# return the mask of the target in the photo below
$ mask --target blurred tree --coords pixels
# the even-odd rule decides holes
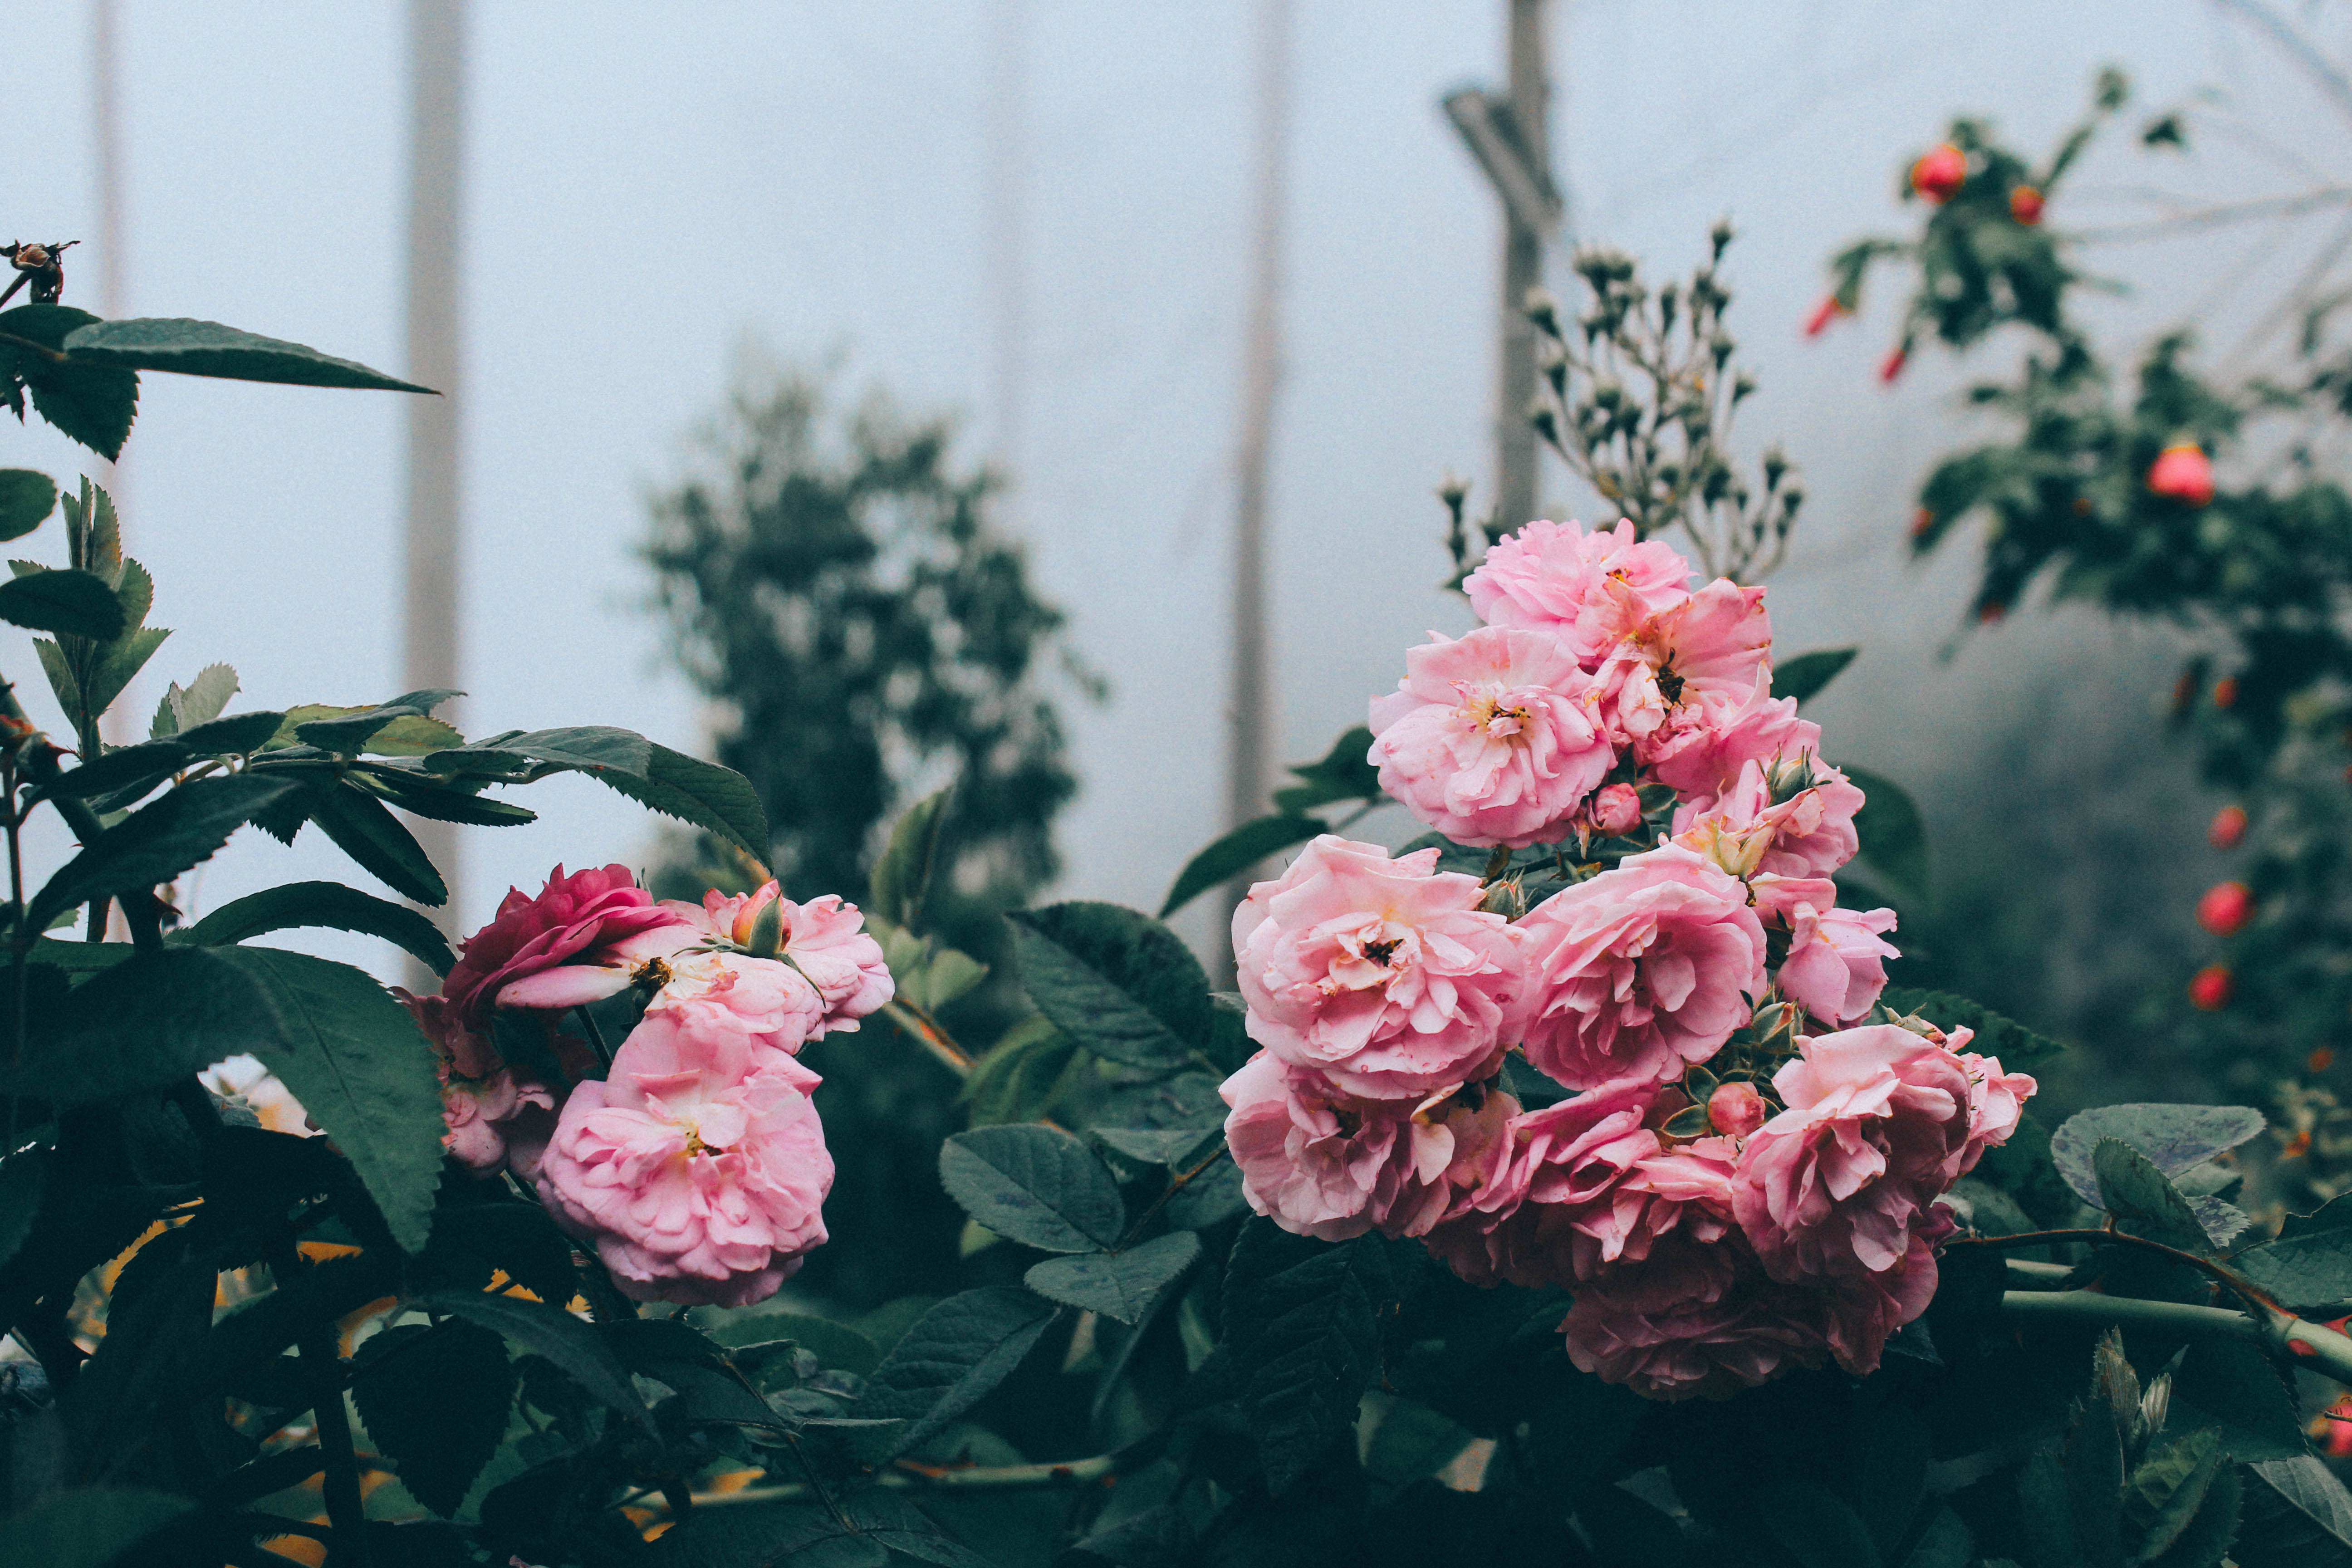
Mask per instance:
[[[1001,909],[1018,903],[1055,873],[1050,822],[1075,792],[1061,723],[1042,676],[1050,663],[1090,694],[1099,685],[1062,642],[1063,613],[1034,594],[1020,547],[990,529],[984,510],[1000,480],[984,470],[950,468],[950,422],[904,419],[878,395],[845,416],[829,411],[824,380],[800,373],[746,369],[720,417],[702,433],[702,470],[653,498],[654,535],[646,552],[688,673],[729,715],[716,741],[718,758],[751,779],[777,827],[770,861],[793,898],[861,891],[882,824],[898,805],[946,778],[957,784],[956,830],[942,881],[955,892]]]
[[[862,904],[887,823],[920,795],[947,784],[954,793],[925,905],[925,929],[991,966],[990,982],[961,996],[944,1013],[962,1038],[992,1041],[1026,1009],[1012,973],[1003,911],[1024,903],[1057,869],[1051,821],[1076,791],[1052,685],[1098,697],[1101,685],[1066,644],[1063,613],[1034,593],[1021,547],[992,528],[986,512],[998,476],[950,465],[951,422],[905,418],[877,394],[846,413],[831,406],[824,377],[753,364],[741,371],[722,413],[701,432],[694,470],[651,499],[655,602],[670,620],[682,666],[722,711],[715,754],[758,789],[775,835],[768,859],[793,899],[838,893]],[[824,1214],[836,1244],[818,1252],[795,1287],[856,1307],[954,1288],[960,1211],[940,1192],[937,1145],[961,1120],[955,1083],[914,1039],[879,1016],[856,1033],[819,1041],[809,1051],[839,1173]],[[653,879],[666,897],[747,884],[746,870],[705,837]]]

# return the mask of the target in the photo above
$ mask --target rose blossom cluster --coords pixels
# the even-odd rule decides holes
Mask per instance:
[[[740,1306],[768,1298],[826,1236],[820,1210],[835,1173],[811,1094],[821,1079],[796,1058],[807,1040],[849,1029],[893,997],[893,980],[859,910],[833,896],[794,904],[772,882],[746,896],[708,894],[701,904],[656,900],[618,865],[568,874],[560,866],[536,898],[511,890],[490,922],[467,940],[438,995],[404,998],[435,1052],[443,1088],[446,1148],[460,1163],[485,1176],[504,1170],[536,1193],[561,1226],[595,1250],[624,1292],[638,1300]],[[570,1012],[635,988],[646,997],[642,1016],[604,1065],[588,1040],[563,1026]],[[498,1026],[543,1046],[530,1064],[501,1058]]]
[[[1727,1394],[1801,1365],[1873,1371],[1891,1333],[1924,1310],[1937,1284],[1936,1248],[1953,1225],[1937,1198],[2013,1130],[2034,1081],[1967,1048],[1971,1038],[1879,1010],[1894,911],[1842,909],[1832,877],[1855,855],[1863,792],[1819,755],[1820,730],[1771,691],[1771,635],[1762,591],[1721,580],[1693,589],[1688,562],[1622,521],[1611,531],[1539,521],[1496,544],[1464,585],[1485,626],[1412,650],[1398,690],[1371,703],[1372,752],[1384,789],[1447,842],[1495,850],[1486,878],[1439,868],[1440,846],[1399,854],[1327,834],[1236,909],[1232,937],[1255,1057],[1224,1083],[1227,1138],[1253,1207],[1292,1231],[1336,1241],[1371,1231],[1418,1238],[1468,1281],[1568,1288],[1567,1349],[1580,1367],[1664,1400]],[[1571,1093],[1534,1110],[1507,1093],[1500,1069],[1509,1050]],[[1557,876],[1566,884],[1517,918],[1517,872]],[[1550,846],[1538,868],[1511,852]]]

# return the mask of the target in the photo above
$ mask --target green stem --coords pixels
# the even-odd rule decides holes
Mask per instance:
[[[902,1029],[913,1036],[938,1059],[961,1077],[969,1077],[973,1068],[973,1058],[965,1051],[924,1011],[902,1000],[894,1000],[885,1005],[882,1012]]]
[[[2224,1337],[2246,1341],[2272,1354],[2284,1367],[2313,1371],[2352,1387],[2352,1339],[2278,1310],[2263,1321],[2236,1310],[2112,1296],[2088,1290],[2027,1290],[2004,1291],[2002,1313],[2014,1319],[2139,1329],[2192,1338]]]
[[[1996,1237],[1972,1237],[1955,1239],[1947,1246],[1976,1246],[1999,1250],[2010,1247],[2063,1243],[2124,1246],[2157,1254],[2201,1272],[2245,1301],[2250,1310],[2275,1310],[2277,1304],[2250,1282],[2215,1261],[2157,1241],[2119,1231],[2086,1228],[2044,1230]]]
[[[307,1326],[297,1339],[299,1371],[309,1385],[324,1463],[322,1488],[332,1534],[330,1561],[334,1568],[369,1568],[371,1557],[363,1500],[359,1485],[359,1465],[344,1404],[332,1321],[320,1321]],[[302,1264],[289,1231],[271,1255],[271,1268],[281,1289],[289,1287]]]
[[[995,1467],[937,1468],[904,1461],[877,1477],[874,1484],[884,1489],[919,1490],[1013,1490],[1073,1488],[1093,1484],[1112,1475],[1115,1458],[1106,1455],[1070,1461]],[[695,1493],[692,1500],[697,1508],[739,1506],[805,1500],[818,1495],[808,1483],[785,1483],[721,1493]]]

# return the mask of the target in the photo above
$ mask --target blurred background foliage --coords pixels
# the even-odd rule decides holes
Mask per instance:
[[[887,824],[919,796],[945,787],[953,802],[930,868],[922,912],[926,931],[990,966],[991,978],[944,1005],[941,1021],[954,1037],[993,1040],[1024,1008],[1008,967],[1003,910],[1025,904],[1059,869],[1052,821],[1077,790],[1067,755],[1062,704],[1100,698],[1103,685],[1068,646],[1063,612],[1035,591],[1022,548],[991,515],[1003,481],[984,468],[958,466],[950,419],[905,415],[878,392],[845,405],[829,374],[746,357],[720,410],[698,432],[688,472],[648,499],[653,528],[645,552],[679,662],[711,705],[715,757],[753,782],[775,832],[769,862],[793,900],[835,894],[863,904]],[[961,1215],[938,1186],[936,1148],[964,1119],[953,1077],[908,1034],[879,1018],[812,1047],[809,1058],[826,1081],[817,1099],[840,1172],[825,1214],[835,1242],[813,1257],[799,1287],[854,1309],[946,1288]],[[674,837],[654,884],[667,898],[747,886],[748,869],[707,835]]]

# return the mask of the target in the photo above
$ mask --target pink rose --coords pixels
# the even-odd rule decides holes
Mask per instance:
[[[539,1169],[536,1188],[561,1226],[594,1248],[624,1292],[635,1299],[741,1307],[768,1298],[826,1236],[820,1211],[835,1172],[809,1093],[819,1079],[790,1057],[755,1048],[739,1030],[691,1031],[668,1019],[648,1016],[618,1049],[608,1079],[581,1083],[572,1093]]]
[[[2022,1115],[2022,1102],[2039,1091],[2036,1079],[2021,1073],[2004,1073],[1998,1058],[1966,1053],[1961,1049],[1972,1037],[1971,1030],[1955,1029],[1947,1044],[1958,1056],[1969,1084],[1969,1134],[1952,1176],[1955,1180],[1973,1170],[1986,1149],[2003,1145],[2014,1132]]]
[[[1709,1139],[1671,1149],[1664,1147],[1654,1125],[1664,1117],[1658,1085],[1626,1079],[1513,1118],[1489,1173],[1427,1237],[1432,1251],[1474,1284],[1569,1285],[1602,1278],[1608,1269],[1646,1258],[1661,1237],[1680,1231],[1706,1242],[1719,1239],[1732,1228],[1730,1187],[1735,1151],[1724,1139]]]
[[[1591,1089],[1617,1078],[1661,1080],[1712,1056],[1752,1015],[1752,1000],[1765,986],[1765,936],[1740,882],[1684,847],[1669,846],[1642,854],[1547,900],[1518,923],[1529,942],[1529,1015],[1524,1043],[1529,1060],[1566,1086]]]
[[[1722,1397],[1762,1384],[1795,1366],[1818,1367],[1827,1359],[1829,1342],[1820,1293],[1775,1283],[1735,1233],[1713,1243],[1681,1235],[1665,1237],[1643,1263],[1618,1266],[1576,1289],[1571,1308],[1560,1325],[1570,1359],[1580,1369],[1660,1401]]]
[[[1691,744],[1690,734],[1716,731],[1742,713],[1761,680],[1769,680],[1767,660],[1772,637],[1762,587],[1745,587],[1719,578],[1684,601],[1639,621],[1615,646],[1598,672],[1604,689],[1602,710],[1612,742],[1632,746],[1644,763]]]
[[[465,1026],[444,996],[418,997],[396,987],[393,994],[407,1006],[434,1051],[443,1105],[445,1150],[470,1170],[485,1176],[510,1165],[528,1181],[553,1125],[557,1097],[543,1082],[516,1074],[503,1062],[487,1037]]]
[[[1897,1026],[1879,1025],[1799,1039],[1799,1057],[1781,1067],[1772,1081],[1785,1109],[1742,1144],[1735,1207],[1740,1225],[1772,1277],[1789,1282],[1828,1276],[1880,1275],[1912,1266],[1914,1232],[1930,1222],[1929,1208],[1958,1173],[1969,1137],[1971,1087],[1967,1070],[1955,1054]]]
[[[722,950],[695,948],[656,961],[652,977],[660,981],[644,1013],[646,1020],[663,1019],[691,1034],[725,1031],[737,1033],[752,1045],[794,1055],[824,1028],[824,1010],[822,996],[807,976],[788,963]]]
[[[617,864],[569,875],[558,865],[541,894],[531,898],[511,889],[490,922],[464,942],[460,958],[443,983],[447,1004],[467,1025],[479,1024],[492,1005],[564,1008],[615,994],[629,983],[625,972],[606,985],[599,977],[612,944],[677,923],[676,915],[656,906],[625,867]],[[550,974],[560,966],[596,966],[581,976]],[[582,980],[590,982],[588,995],[571,994]],[[536,986],[526,983],[545,974]]]
[[[1612,530],[1586,532],[1575,522],[1534,521],[1493,545],[1463,585],[1478,616],[1490,625],[1549,632],[1585,669],[1594,669],[1628,629],[1686,599],[1691,566],[1664,542],[1639,542],[1631,521],[1621,520]]]
[[[858,1020],[890,1002],[896,990],[879,942],[863,930],[863,912],[836,895],[825,895],[803,904],[782,899],[778,883],[772,880],[751,893],[729,897],[714,890],[705,895],[701,907],[668,900],[662,906],[719,940],[742,948],[751,942],[761,912],[772,902],[781,902],[781,956],[807,978],[821,999],[824,1015],[807,1035],[813,1038],[829,1032],[855,1032]]]
[[[1594,830],[1607,837],[1630,837],[1641,827],[1643,816],[1639,792],[1632,785],[1622,782],[1604,785],[1595,794],[1589,808],[1589,818]]]
[[[1407,652],[1407,674],[1395,693],[1372,700],[1370,716],[1376,740],[1368,758],[1380,768],[1381,787],[1429,826],[1458,844],[1525,846],[1559,840],[1570,831],[1570,816],[1608,773],[1615,759],[1608,740],[1598,729],[1597,689],[1567,650],[1539,632],[1484,627],[1454,641],[1433,633],[1430,643]]]
[[[1678,807],[1675,820],[1675,837],[1744,877],[1759,871],[1797,878],[1829,877],[1853,858],[1860,847],[1854,820],[1864,801],[1864,794],[1835,769],[1809,756],[1778,760],[1770,770],[1755,760],[1745,762],[1736,781],[1703,806],[1690,802]],[[1813,782],[1776,800],[1775,775],[1791,784],[1809,776]]]
[[[1321,1078],[1261,1051],[1223,1083],[1220,1091],[1231,1109],[1224,1130],[1251,1207],[1291,1232],[1329,1241],[1348,1239],[1376,1228],[1391,1237],[1423,1234],[1446,1212],[1460,1191],[1473,1183],[1517,1105],[1510,1097],[1496,1092],[1454,1096],[1415,1106],[1404,1101],[1361,1101],[1333,1094]]]
[[[1492,1075],[1516,1026],[1525,985],[1523,933],[1501,916],[1479,910],[1484,889],[1473,876],[1435,872],[1436,848],[1392,858],[1377,847],[1326,834],[1313,840],[1278,879],[1255,884],[1234,915],[1233,940],[1249,1036],[1284,1061],[1322,1074],[1339,1093],[1364,1099],[1412,1100]]]
[[[1814,1284],[1822,1292],[1822,1318],[1832,1358],[1840,1367],[1859,1377],[1877,1371],[1885,1342],[1898,1328],[1922,1315],[1931,1301],[1938,1283],[1937,1247],[1957,1227],[1948,1209],[1937,1205],[1922,1215],[1910,1231],[1905,1254],[1895,1267],[1880,1272],[1838,1276]]]
[[[1645,760],[1658,780],[1675,790],[1695,816],[1713,808],[1717,797],[1735,784],[1749,762],[1764,764],[1767,770],[1819,753],[1820,727],[1800,717],[1795,698],[1772,699],[1769,668],[1759,668],[1743,698],[1734,707],[1714,710],[1706,724],[1685,727],[1649,749]]]
[[[1811,904],[1799,904],[1788,922],[1791,942],[1775,978],[1781,994],[1823,1024],[1834,1026],[1861,1019],[1872,1010],[1887,982],[1883,960],[1899,956],[1899,951],[1881,937],[1897,925],[1895,912],[1885,908],[1864,912],[1834,908],[1818,913]]]

